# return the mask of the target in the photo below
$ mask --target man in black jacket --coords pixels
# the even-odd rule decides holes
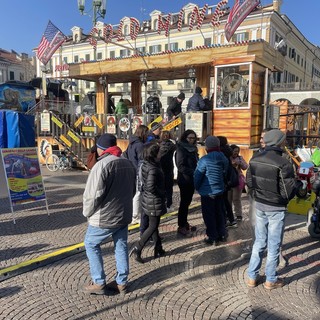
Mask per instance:
[[[276,270],[278,263],[284,227],[284,222],[287,204],[294,197],[298,183],[296,182],[293,168],[290,162],[282,156],[283,150],[280,148],[285,144],[286,135],[277,128],[265,133],[264,138],[265,148],[263,152],[256,153],[249,163],[249,167],[247,171],[247,183],[249,190],[256,202],[255,240],[248,269],[248,278],[247,286],[254,287],[258,284],[259,272],[262,262],[263,255],[266,248],[268,252],[265,270],[266,278],[264,285],[265,289],[272,289],[282,287],[284,283],[283,279],[278,278]]]
[[[177,97],[172,99],[167,109],[168,119],[170,120],[174,117],[175,117],[181,113],[182,109],[181,107],[183,102],[185,98],[185,95],[182,91]]]

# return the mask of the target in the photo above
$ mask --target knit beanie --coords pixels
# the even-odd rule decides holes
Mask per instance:
[[[200,87],[196,87],[195,89],[195,93],[200,94],[202,93],[202,89]]]
[[[205,145],[207,149],[212,149],[220,146],[220,141],[217,137],[213,136],[208,136],[205,140]]]
[[[277,129],[273,129],[265,133],[263,140],[266,146],[280,146],[286,138],[286,136],[281,130]]]
[[[180,100],[184,100],[185,98],[185,94],[183,92],[181,93],[176,97],[179,98]]]
[[[117,144],[117,140],[115,136],[111,134],[107,133],[106,133],[102,135],[101,135],[96,144],[97,144],[97,147],[103,150],[105,150],[109,148],[109,147],[116,146]]]

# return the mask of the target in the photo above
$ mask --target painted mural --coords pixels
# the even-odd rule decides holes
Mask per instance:
[[[23,84],[9,83],[4,83],[0,85],[0,109],[4,109],[25,112],[35,106],[36,102],[36,94],[35,89],[31,86]]]

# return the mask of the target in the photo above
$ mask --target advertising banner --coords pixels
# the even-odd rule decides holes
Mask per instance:
[[[19,204],[37,201],[41,200],[45,200],[45,192],[36,148],[13,148],[11,149],[1,149],[1,151],[3,166],[7,182],[8,193],[12,206]]]

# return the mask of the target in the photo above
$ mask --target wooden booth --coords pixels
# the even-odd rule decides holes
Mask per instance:
[[[82,63],[70,64],[68,78],[95,81],[97,86],[97,114],[106,114],[107,107],[105,98],[108,93],[108,85],[112,83],[131,83],[131,100],[133,105],[142,106],[140,75],[146,73],[148,81],[172,80],[189,78],[188,71],[192,66],[196,72],[196,85],[202,88],[204,96],[214,97],[214,104],[212,112],[212,122],[211,134],[226,136],[230,142],[241,146],[242,153],[248,150],[259,146],[259,142],[261,131],[266,125],[266,107],[268,103],[270,75],[272,71],[283,71],[284,57],[266,42],[261,40],[225,45],[216,45],[199,47],[192,49],[164,52],[156,54],[135,55],[127,58],[111,59]],[[214,87],[214,92],[209,92],[210,87]],[[101,78],[105,79],[103,84]]]

